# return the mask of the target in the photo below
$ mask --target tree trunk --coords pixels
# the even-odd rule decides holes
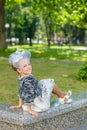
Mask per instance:
[[[0,49],[5,49],[7,45],[6,46],[5,39],[5,34],[4,21],[4,12],[5,0],[0,0]]]
[[[30,44],[28,45],[32,46],[32,38],[30,36]]]

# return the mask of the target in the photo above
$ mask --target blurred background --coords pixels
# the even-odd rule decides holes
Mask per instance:
[[[46,0],[42,1],[38,0],[0,0],[0,48],[1,49],[7,48],[8,45],[13,45],[20,44],[18,45],[25,44],[29,44],[29,46],[32,46],[33,44],[38,43],[47,44],[47,45],[49,48],[52,44],[60,46],[68,46],[70,47],[72,45],[86,45],[87,43],[87,4],[86,0],[72,0],[74,1],[68,0]]]

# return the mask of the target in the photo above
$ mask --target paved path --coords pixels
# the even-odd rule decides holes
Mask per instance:
[[[82,124],[82,125],[71,128],[65,129],[68,130],[87,130],[87,122],[86,124]]]

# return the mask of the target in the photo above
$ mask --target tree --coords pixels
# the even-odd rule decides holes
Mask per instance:
[[[39,19],[38,19],[37,15],[33,14],[32,10],[28,7],[28,9],[26,6],[24,13],[24,30],[26,38],[28,37],[30,40],[30,46],[32,46],[32,39],[34,38],[36,30],[38,26]]]
[[[0,0],[0,49],[5,49],[7,46],[5,40],[5,3],[8,3],[8,5],[11,1],[11,3],[18,2],[19,3],[23,1],[24,0]]]
[[[31,8],[31,4],[29,1],[28,3],[24,2],[23,3],[19,5],[19,4],[16,3],[13,7],[13,3],[12,2],[9,6],[8,3],[5,9],[6,15],[5,17],[7,22],[9,22],[10,28],[9,27],[10,32],[9,34],[10,38],[12,36],[18,38],[19,38],[19,43],[22,44],[27,41],[26,40],[28,37],[30,40],[30,47],[32,44],[32,38],[34,38],[35,33],[37,25],[38,27],[37,23],[39,22],[38,19],[37,15],[34,13],[33,12]]]
[[[5,4],[5,0],[0,0],[0,49],[2,49],[6,48],[5,38],[4,29],[4,12],[5,14],[4,10]]]
[[[44,16],[43,18],[45,18],[44,12],[47,12],[47,14],[51,14],[51,17],[46,19],[48,20],[46,21],[50,21],[51,22],[47,22],[52,24],[52,28],[48,29],[52,31],[54,31],[51,29],[55,28],[57,31],[57,27],[63,25],[67,24],[71,27],[70,28],[73,26],[80,28],[87,28],[87,16],[86,18],[87,14],[87,4],[86,0],[72,0],[74,1],[68,0],[46,0],[42,1],[38,0],[25,0],[27,1],[23,0],[0,0],[0,38],[1,40],[0,45],[0,49],[6,48],[4,31],[4,17],[5,1],[7,5],[13,4],[13,7],[15,3],[19,3],[24,1],[26,3],[31,3],[32,9],[33,11],[39,15]],[[71,29],[70,30],[71,32]]]
[[[82,31],[82,28],[87,28],[87,16],[86,18],[87,14],[87,4],[86,0],[72,0],[74,1],[68,0],[63,0],[65,1],[59,0],[47,0],[49,1],[45,0],[40,2],[39,0],[33,0],[33,6],[36,12],[37,9],[39,13],[40,12],[39,14],[43,15],[45,11],[46,12],[48,13],[48,11],[50,15],[51,13],[51,19],[49,19],[55,22],[55,26],[57,29],[59,25],[61,27],[63,25],[68,25],[68,33],[69,31],[68,35],[70,40],[72,36],[72,28],[76,27],[81,28]],[[51,24],[51,21],[50,22]]]

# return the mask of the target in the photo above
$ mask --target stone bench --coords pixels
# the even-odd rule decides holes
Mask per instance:
[[[83,92],[81,93],[75,94],[74,93],[72,97],[73,101],[71,104],[67,104],[61,105],[57,103],[58,99],[56,99],[56,98],[51,101],[51,108],[49,110],[42,113],[39,113],[39,117],[38,119],[34,119],[29,113],[25,112],[24,113],[21,109],[19,110],[13,110],[8,107],[11,105],[5,104],[0,104],[0,130],[66,130],[67,128],[82,124],[85,124],[83,123],[87,122],[87,92]]]

